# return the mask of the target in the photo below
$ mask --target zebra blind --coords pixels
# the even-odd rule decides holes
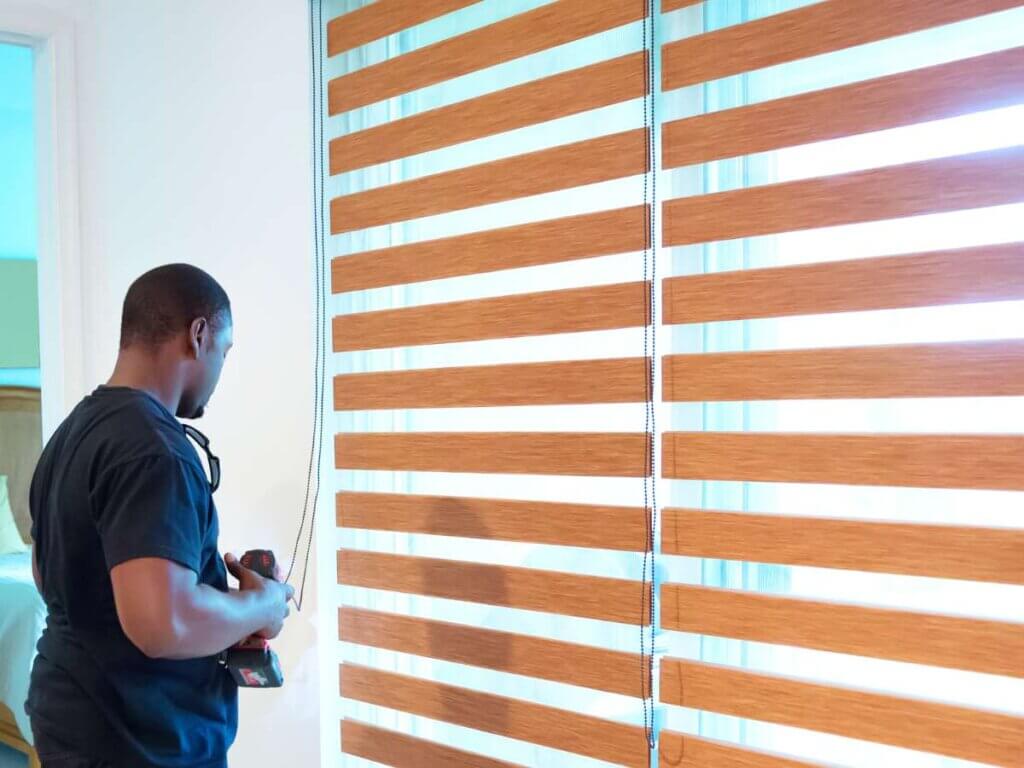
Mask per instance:
[[[664,43],[662,76],[663,102],[683,106],[696,88],[706,100],[662,124],[662,168],[677,181],[662,204],[663,243],[675,255],[674,274],[662,282],[663,314],[673,353],[664,357],[662,395],[674,422],[660,435],[663,477],[676,489],[661,525],[661,554],[701,559],[704,571],[661,586],[661,628],[703,639],[703,647],[660,659],[660,701],[704,713],[711,741],[669,728],[660,735],[661,766],[960,765],[956,760],[1004,766],[1024,764],[1024,614],[1020,611],[1024,533],[1019,512],[1024,479],[1024,438],[1019,413],[1024,386],[1019,301],[1024,298],[1024,245],[1006,213],[1024,199],[1024,150],[1018,137],[979,151],[951,152],[975,123],[948,122],[984,112],[1021,126],[1021,111],[993,112],[1024,103],[1024,51],[1019,2],[964,2],[827,0],[806,5],[663,2],[663,11],[682,9],[700,22],[703,31]],[[973,304],[1007,323],[995,333],[963,333]],[[993,50],[965,56],[942,46],[956,35],[991,41]],[[965,235],[956,216],[988,212],[996,230]],[[914,158],[923,123],[942,136],[945,145]],[[1016,41],[997,28],[1017,23]],[[984,414],[1007,413],[1002,424]]]
[[[340,747],[343,765],[764,767],[1024,765],[1024,226],[1024,2],[1001,1],[859,0],[484,0],[333,0],[326,28],[328,196],[333,323]]]
[[[334,378],[334,406],[355,427],[338,431],[335,447],[343,488],[337,495],[338,581],[344,591],[338,615],[339,639],[354,652],[341,666],[340,695],[355,707],[343,718],[341,749],[349,756],[394,766],[521,765],[547,760],[646,767],[650,755],[642,700],[650,700],[651,672],[638,627],[651,623],[650,583],[643,581],[637,559],[652,543],[642,489],[651,474],[651,437],[645,423],[652,364],[641,343],[650,325],[650,285],[638,257],[648,249],[649,203],[644,194],[652,147],[645,109],[649,87],[648,4],[642,0],[559,0],[548,4],[378,1],[333,18],[327,27],[329,53],[336,56],[394,34],[377,62],[352,58],[327,85],[329,125],[346,125],[329,138],[329,168],[340,182],[329,206],[330,231],[341,245],[331,271],[332,288],[347,304],[333,319],[333,351],[354,369]],[[405,663],[410,656],[505,675],[475,678],[473,670],[444,681],[433,674],[442,666]],[[437,722],[519,742],[519,749],[457,735]],[[463,679],[505,681],[515,676],[525,695],[510,696],[487,684],[462,685]],[[593,703],[579,708],[556,693],[569,685]],[[522,688],[522,678],[559,684],[557,688]],[[523,612],[552,617],[529,628]],[[495,563],[488,552],[524,553]]]

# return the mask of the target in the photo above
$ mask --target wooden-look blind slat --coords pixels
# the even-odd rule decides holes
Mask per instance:
[[[330,57],[426,22],[475,3],[480,0],[417,0],[411,3],[406,0],[375,0],[375,2],[330,20],[327,25],[327,55]]]
[[[523,768],[519,765],[448,747],[438,743],[353,720],[345,719],[341,725],[341,748],[344,753],[395,768]]]
[[[645,129],[636,129],[430,175],[334,198],[330,204],[331,233],[337,234],[587,185],[645,173],[648,166]]]
[[[339,550],[337,560],[339,584],[551,613],[629,624],[649,623],[643,603],[647,602],[650,588],[637,581],[555,572],[520,567],[502,566],[354,550]]]
[[[666,554],[750,562],[794,565],[1024,585],[1024,530],[1017,529],[870,521],[864,520],[786,516],[685,509],[665,509],[661,544]]]
[[[636,282],[551,291],[392,309],[335,316],[333,323],[333,347],[336,352],[431,344],[615,329],[642,326],[648,315],[649,283]]]
[[[968,760],[1005,766],[1018,765],[1024,752],[1024,717],[792,679],[697,662],[668,659],[661,666],[661,696],[663,701],[691,708],[829,733]]]
[[[817,142],[862,133],[894,128],[1017,104],[1024,102],[1024,47],[898,74],[665,123],[663,127],[663,167],[671,168]]]
[[[345,663],[340,669],[340,690],[343,697],[378,705],[420,716],[635,768],[646,768],[649,755],[644,728],[525,701]]]
[[[932,0],[886,0],[884,13],[879,13],[878,0],[827,0],[815,4],[666,44],[663,49],[663,90],[669,90],[881,40],[1020,6],[1020,0],[959,0],[955,2],[936,2]]]
[[[445,368],[348,374],[336,376],[334,380],[334,410],[356,410],[615,403],[643,402],[646,397],[648,374],[648,359],[629,358]]]
[[[666,244],[674,246],[765,235],[798,230],[851,224],[1015,203],[1024,200],[1024,147],[1009,148],[822,177],[667,200],[664,204],[664,236]]]
[[[664,323],[678,324],[831,313],[1024,299],[1024,243],[1016,243],[939,251],[916,254],[783,267],[734,271],[666,279],[663,287]]]
[[[646,244],[646,226],[647,206],[640,205],[624,208],[572,216],[363,252],[335,258],[332,263],[332,290],[336,293],[540,265],[642,250]]]
[[[753,749],[710,740],[688,734],[665,730],[660,733],[659,742],[659,768],[824,768],[821,764],[797,760]]]
[[[330,173],[335,174],[414,155],[638,98],[646,93],[646,58],[642,51],[501,90],[478,98],[439,108],[332,139],[329,145]]]
[[[664,359],[664,400],[669,401],[725,401],[847,398],[880,398],[1024,395],[1024,340],[944,343],[867,347],[673,355]]]
[[[347,111],[589,36],[641,19],[646,15],[646,0],[559,0],[541,7],[335,78],[328,83],[328,107],[330,116]]]
[[[563,683],[635,697],[641,697],[642,679],[639,657],[635,654],[609,650],[591,646],[463,625],[343,606],[339,612],[339,639],[346,642]]]
[[[411,433],[357,433],[337,434],[335,444],[336,468],[343,469],[408,471],[625,477],[645,477],[649,471],[646,460],[648,439],[645,433],[534,433],[528,432],[482,433],[415,432]]]
[[[661,7],[663,13],[665,13],[701,3],[704,0],[662,0]]]
[[[949,616],[794,598],[740,591],[666,583],[662,588],[662,624],[667,629],[751,641],[777,644],[999,675],[1024,677],[1024,624]]]
[[[1007,490],[1024,490],[1024,435],[965,435],[929,434],[900,435],[707,432],[670,432],[663,435],[664,476],[668,478],[720,480]]]
[[[644,508],[619,506],[383,493],[341,492],[336,496],[336,522],[339,527],[535,543],[628,551],[644,551],[646,543],[646,521]]]

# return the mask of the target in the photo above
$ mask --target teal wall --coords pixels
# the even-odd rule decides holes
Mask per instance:
[[[30,369],[39,367],[38,314],[36,261],[24,259],[0,259],[0,369]]]
[[[14,45],[0,44],[0,259],[15,258],[35,259],[37,246],[36,191],[33,126],[33,93],[32,52],[30,48]]]
[[[0,43],[0,384],[39,385],[38,301],[36,265],[37,251],[37,214],[33,111],[33,62],[31,48]]]

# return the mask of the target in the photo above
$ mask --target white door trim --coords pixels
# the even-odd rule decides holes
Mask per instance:
[[[35,105],[35,133],[39,224],[38,280],[40,319],[40,354],[43,434],[46,440],[85,392],[82,326],[82,301],[78,185],[78,137],[76,111],[75,48],[74,19],[65,14],[33,4],[0,0],[0,40],[30,45],[34,51]]]

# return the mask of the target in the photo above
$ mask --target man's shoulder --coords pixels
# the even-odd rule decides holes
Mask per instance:
[[[87,454],[97,462],[97,469],[108,470],[120,467],[130,471],[133,466],[148,462],[170,466],[181,462],[194,470],[201,469],[197,454],[185,434],[182,425],[148,396],[139,393],[113,397],[88,396],[72,413],[59,432],[60,437],[68,441],[79,441]]]

